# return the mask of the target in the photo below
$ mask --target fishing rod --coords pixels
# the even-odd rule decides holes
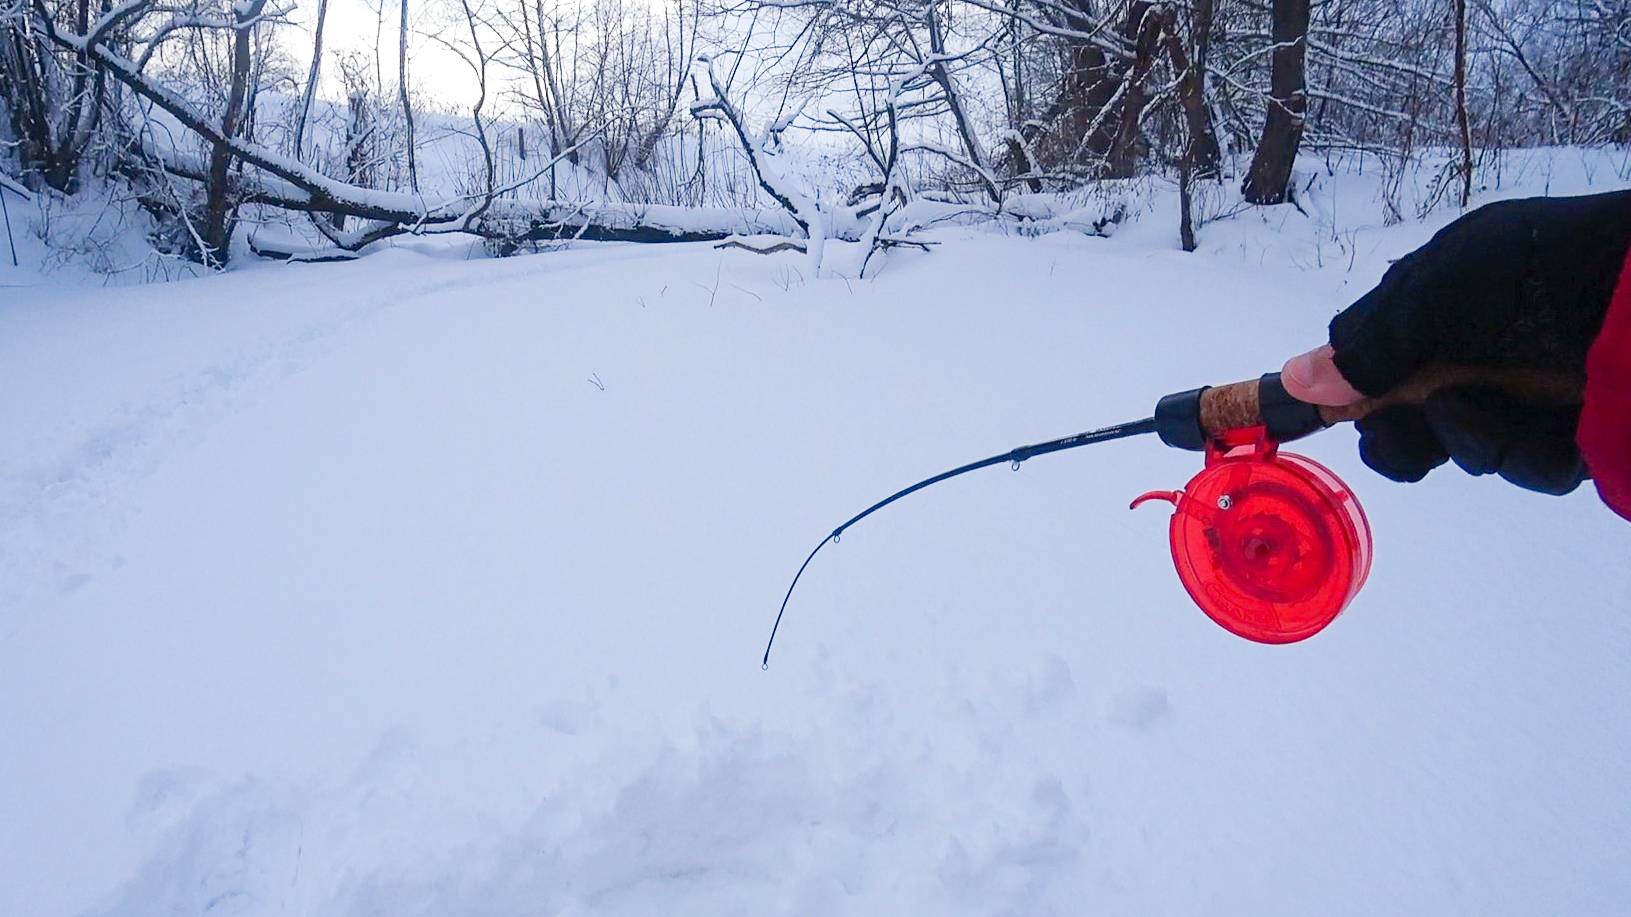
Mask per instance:
[[[1013,449],[936,474],[893,493],[843,522],[816,544],[794,575],[773,623],[760,665],[765,670],[791,596],[816,554],[860,521],[909,495],[960,475],[1005,463],[1017,470],[1023,462],[1038,456],[1155,432],[1166,446],[1205,453],[1205,467],[1179,491],[1149,491],[1132,501],[1130,509],[1156,499],[1173,504],[1168,540],[1180,580],[1196,604],[1219,625],[1240,636],[1262,643],[1287,643],[1306,639],[1324,628],[1347,606],[1368,576],[1372,549],[1370,527],[1356,496],[1332,471],[1306,457],[1279,451],[1278,446],[1341,422],[1357,420],[1385,407],[1422,404],[1431,393],[1448,386],[1497,387],[1527,402],[1546,406],[1581,402],[1584,380],[1574,375],[1441,364],[1427,367],[1385,395],[1344,406],[1319,406],[1297,400],[1287,392],[1278,373],[1216,387],[1206,386],[1161,397],[1150,417]]]
[[[1028,446],[1022,446],[1005,453],[960,466],[915,483],[881,500],[842,523],[816,545],[799,568],[789,587],[775,619],[762,661],[762,668],[768,668],[769,655],[789,600],[806,568],[824,546],[839,541],[844,531],[875,512],[915,492],[957,476],[998,464],[1009,463],[1015,471],[1028,459],[1041,455],[1148,433],[1156,431],[1156,420],[1152,417],[1145,419],[1103,428]]]

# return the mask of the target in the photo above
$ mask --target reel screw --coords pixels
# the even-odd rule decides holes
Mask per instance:
[[[1217,501],[1217,505],[1220,510],[1229,510],[1232,506],[1232,497],[1228,494],[1223,494],[1218,497]]]

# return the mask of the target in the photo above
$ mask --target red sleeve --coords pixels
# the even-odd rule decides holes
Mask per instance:
[[[1577,442],[1603,501],[1619,515],[1631,521],[1631,253],[1629,251],[1601,331],[1588,352],[1584,404],[1577,432]]]

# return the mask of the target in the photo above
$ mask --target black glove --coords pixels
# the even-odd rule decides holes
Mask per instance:
[[[1540,198],[1494,203],[1467,214],[1391,267],[1377,287],[1339,314],[1329,326],[1335,364],[1345,379],[1366,396],[1380,396],[1426,365],[1439,362],[1498,368],[1521,368],[1584,374],[1587,351],[1600,328],[1631,239],[1631,191],[1570,198]],[[1357,422],[1364,463],[1395,481],[1416,481],[1450,458],[1471,475],[1494,473],[1523,488],[1557,494],[1570,492],[1588,475],[1573,440],[1580,408],[1538,408],[1522,405],[1498,390],[1461,387],[1437,391],[1422,406],[1390,406]]]

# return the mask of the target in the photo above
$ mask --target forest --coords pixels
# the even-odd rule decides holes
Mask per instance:
[[[329,0],[307,9],[286,0],[5,0],[0,9],[0,176],[18,195],[104,195],[140,226],[158,257],[217,268],[242,255],[313,260],[351,258],[391,236],[472,233],[497,255],[564,240],[721,241],[758,250],[817,250],[824,238],[863,243],[869,253],[907,244],[935,222],[999,219],[1021,224],[1059,213],[1058,195],[1095,195],[1105,204],[1082,231],[1103,233],[1126,216],[1129,184],[1176,189],[1182,245],[1192,249],[1198,226],[1243,207],[1298,203],[1297,157],[1377,170],[1388,220],[1413,219],[1438,206],[1460,207],[1501,169],[1505,151],[1538,146],[1607,146],[1631,143],[1631,0],[1193,0],[649,0],[365,0],[373,35],[346,34],[329,23]],[[1398,182],[1426,164],[1433,184],[1426,197],[1397,194]],[[415,67],[432,53],[446,65]]]

